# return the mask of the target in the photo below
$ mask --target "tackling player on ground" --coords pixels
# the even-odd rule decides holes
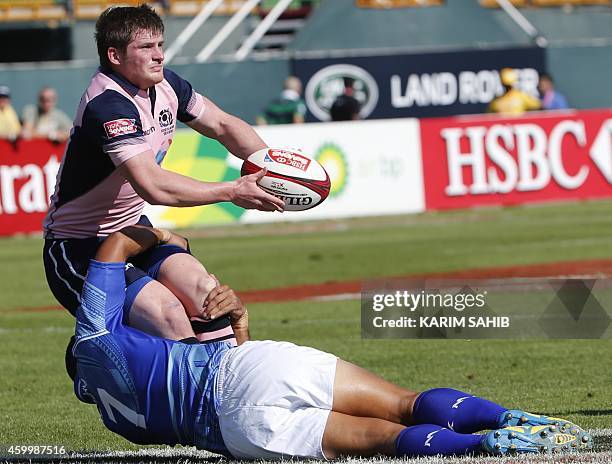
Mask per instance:
[[[124,264],[128,258],[163,243],[185,246],[182,240],[163,230],[134,226],[114,233],[102,243],[90,265],[77,314],[76,330],[66,353],[67,370],[73,379],[76,396],[83,401],[96,403],[106,427],[133,442],[143,444],[189,445],[237,458],[277,459],[294,457],[320,459],[331,459],[341,456],[398,456],[532,453],[589,448],[592,443],[589,434],[570,422],[508,409],[492,402],[454,389],[436,388],[418,394],[388,382],[357,366],[320,351],[283,342],[248,342],[248,312],[230,288],[218,285],[211,293],[206,311],[211,315],[229,314],[240,345],[233,348],[226,342],[198,344],[193,335],[181,341],[174,341],[149,335],[126,325]],[[187,320],[185,313],[175,312],[173,318]],[[485,434],[473,434],[482,430],[493,430]]]

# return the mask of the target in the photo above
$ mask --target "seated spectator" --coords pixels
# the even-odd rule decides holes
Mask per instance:
[[[38,105],[29,105],[24,108],[23,115],[23,124],[22,137],[26,139],[33,138],[46,138],[52,141],[59,142],[65,141],[69,136],[70,130],[72,126],[72,122],[65,113],[56,108],[57,98],[57,93],[52,87],[45,87],[40,90],[38,98]]]
[[[305,104],[301,97],[302,91],[302,84],[298,77],[293,76],[289,76],[285,81],[283,90],[279,98],[274,99],[265,109],[262,115],[257,116],[256,121],[258,125],[273,125],[280,124],[303,123],[305,118],[306,108]]]
[[[540,76],[538,87],[541,97],[542,108],[546,110],[553,110],[568,109],[569,106],[565,97],[554,88],[554,82],[551,76],[543,72]]]
[[[360,119],[360,115],[361,105],[358,100],[354,97],[354,79],[350,78],[344,78],[344,90],[342,94],[336,98],[330,109],[330,116],[332,121],[347,121]]]
[[[8,86],[0,85],[0,139],[10,140],[12,141],[16,139],[19,135],[21,127],[17,114],[11,104],[10,90]]]
[[[537,110],[541,108],[540,101],[536,98],[517,88],[518,84],[518,75],[517,71],[511,68],[505,68],[501,70],[500,77],[505,90],[505,93],[491,102],[488,108],[489,112],[497,113],[508,116],[519,116],[525,113],[526,111]]]

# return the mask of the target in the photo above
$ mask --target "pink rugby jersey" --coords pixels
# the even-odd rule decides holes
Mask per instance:
[[[46,238],[73,238],[104,237],[126,226],[135,224],[141,215],[145,202],[116,168],[131,158],[148,150],[156,154],[156,162],[160,165],[172,141],[176,127],[176,121],[188,122],[198,117],[204,109],[203,97],[193,90],[190,84],[168,69],[164,69],[164,80],[148,90],[141,90],[119,75],[107,70],[99,69],[92,79],[80,102],[71,135],[62,161],[50,207],[43,224]]]

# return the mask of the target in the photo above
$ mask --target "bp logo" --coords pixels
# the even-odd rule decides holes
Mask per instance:
[[[376,81],[367,71],[357,66],[345,64],[339,64],[326,67],[320,70],[311,77],[306,87],[305,98],[308,108],[315,117],[322,121],[330,120],[329,111],[335,99],[343,93],[345,80],[352,80],[353,95],[361,104],[360,116],[365,119],[376,107],[379,93]]]
[[[315,159],[323,166],[330,176],[331,183],[330,198],[335,197],[342,193],[346,186],[348,179],[348,165],[344,154],[339,146],[330,143],[320,147],[315,156]]]

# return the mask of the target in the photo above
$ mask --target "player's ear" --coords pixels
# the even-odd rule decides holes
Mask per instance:
[[[109,47],[107,50],[107,57],[109,61],[111,64],[120,65],[121,63],[121,56],[119,49],[115,47]]]
[[[75,336],[73,335],[70,339],[66,349],[65,358],[65,364],[66,370],[73,383],[76,376],[76,359],[72,352],[75,342]]]

